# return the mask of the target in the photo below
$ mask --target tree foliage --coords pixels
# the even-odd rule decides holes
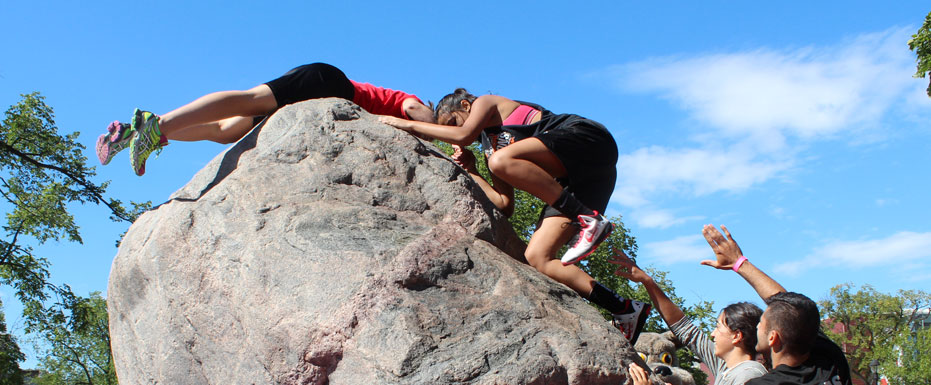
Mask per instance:
[[[32,248],[22,242],[27,236],[40,244],[50,240],[64,240],[81,243],[80,231],[67,207],[71,203],[91,203],[102,204],[110,208],[112,220],[131,221],[147,207],[138,205],[133,211],[127,211],[119,200],[104,198],[107,183],[96,184],[90,180],[95,174],[94,168],[86,165],[86,158],[82,153],[84,146],[75,141],[79,133],[60,135],[54,121],[52,108],[46,105],[42,96],[37,93],[23,95],[23,100],[8,109],[0,127],[0,193],[9,207],[3,227],[4,236],[0,241],[0,283],[13,287],[18,298],[26,305],[39,305],[47,298],[47,289],[60,290],[48,284],[48,259],[34,254]]]
[[[61,304],[49,307],[27,320],[27,332],[37,337],[36,351],[41,353],[40,364],[43,373],[35,383],[44,385],[61,384],[113,385],[118,383],[111,354],[106,301],[101,297],[99,292],[94,292],[87,298],[72,296],[64,299]]]
[[[105,197],[108,182],[96,183],[92,181],[96,174],[83,154],[84,146],[77,142],[78,131],[61,136],[55,123],[53,111],[38,93],[22,95],[22,100],[8,109],[0,126],[0,195],[5,203],[6,221],[2,223],[3,234],[0,238],[0,284],[12,287],[16,296],[23,304],[27,331],[49,339],[50,346],[57,346],[56,338],[74,333],[78,335],[103,337],[99,334],[90,334],[84,329],[93,311],[88,310],[88,302],[74,295],[68,285],[55,285],[49,281],[48,260],[45,256],[35,254],[31,245],[42,244],[48,241],[82,242],[78,227],[68,205],[94,203],[108,208],[111,220],[131,222],[151,205],[147,202],[142,204],[132,203],[132,209],[126,209],[120,200]],[[87,343],[69,345],[76,349],[90,348]],[[61,367],[49,365],[49,370]],[[107,342],[106,351],[109,356],[109,346]],[[89,383],[82,380],[74,383]]]
[[[25,356],[20,349],[12,335],[8,333],[2,308],[2,301],[0,301],[0,384],[18,385],[23,384],[23,373],[18,364],[25,360]]]
[[[925,78],[927,74],[931,73],[931,12],[926,17],[924,23],[908,42],[909,48],[917,54],[917,70],[914,77],[919,78]],[[931,83],[926,91],[931,98]]]
[[[919,327],[923,309],[931,308],[931,295],[922,291],[900,290],[896,295],[879,292],[868,284],[855,291],[851,284],[842,284],[832,288],[827,299],[820,302],[823,315],[828,322],[824,330],[832,340],[842,343],[853,375],[867,382],[870,377],[870,361],[877,360],[880,364],[880,372],[893,383],[916,384],[931,384],[931,358],[927,354],[931,349],[931,325]]]

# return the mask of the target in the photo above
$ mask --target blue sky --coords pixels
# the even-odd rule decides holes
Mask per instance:
[[[928,197],[931,186],[931,100],[923,92],[928,80],[913,79],[914,57],[905,44],[931,9],[926,2],[792,1],[773,3],[718,1],[667,3],[597,1],[574,4],[567,2],[219,2],[85,2],[0,0],[0,34],[4,48],[0,60],[0,105],[4,110],[25,93],[40,91],[54,109],[62,132],[78,131],[92,163],[94,141],[112,119],[127,120],[135,106],[163,114],[211,91],[251,88],[301,64],[322,60],[342,68],[350,78],[409,92],[434,101],[461,85],[476,94],[489,93],[536,102],[554,111],[575,113],[605,123],[620,144],[619,178],[608,215],[621,215],[640,245],[640,263],[669,271],[679,294],[690,300],[714,300],[717,307],[756,296],[736,275],[699,266],[698,261],[712,256],[699,231],[704,223],[727,224],[750,260],[790,289],[820,300],[837,283],[872,284],[882,291],[928,288],[931,283],[931,204]],[[78,292],[105,291],[116,238],[127,226],[110,222],[104,208],[74,207],[85,243],[43,245],[36,249],[52,261],[52,282],[70,284]],[[97,166],[98,181],[112,180],[109,194],[124,200],[163,202],[227,145],[177,142],[148,164],[145,177],[135,177],[122,153],[108,166]],[[20,309],[9,287],[0,287],[8,322],[17,334],[22,332]]]

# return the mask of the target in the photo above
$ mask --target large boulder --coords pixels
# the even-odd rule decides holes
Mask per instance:
[[[502,216],[486,201],[468,175],[430,144],[386,125],[348,101],[326,98],[288,106],[214,160],[165,203],[141,216],[127,233],[112,266],[108,295],[112,349],[121,384],[620,384],[626,379],[626,365],[637,356],[618,332],[574,292],[521,262],[523,245]]]

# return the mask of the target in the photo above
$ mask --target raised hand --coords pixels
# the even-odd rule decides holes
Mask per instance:
[[[638,267],[635,262],[628,257],[622,250],[614,249],[614,255],[607,262],[620,266],[614,273],[614,274],[635,282],[642,283],[652,280],[652,277]]]
[[[724,235],[719,232],[715,226],[708,224],[703,227],[702,233],[709,245],[715,253],[716,260],[702,260],[701,264],[724,270],[732,268],[737,261],[743,254],[740,248],[725,226],[721,225]]]

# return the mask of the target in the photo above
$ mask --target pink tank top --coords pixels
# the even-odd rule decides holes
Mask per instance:
[[[539,113],[539,110],[529,106],[525,105],[521,105],[513,111],[502,123],[502,125],[525,125],[529,124],[532,119]]]

